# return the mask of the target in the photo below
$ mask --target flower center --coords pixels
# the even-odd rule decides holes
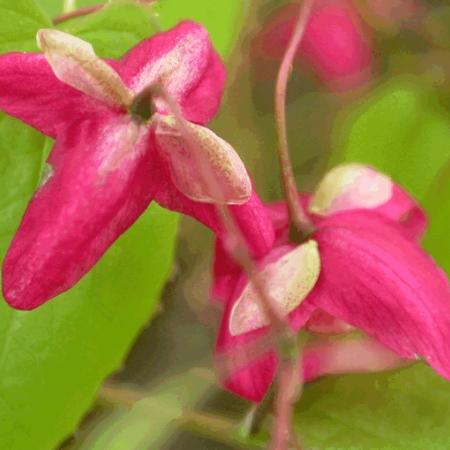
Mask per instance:
[[[150,88],[145,88],[138,94],[134,98],[129,109],[129,111],[133,119],[139,123],[147,123],[151,118],[156,111],[153,100],[152,89]]]

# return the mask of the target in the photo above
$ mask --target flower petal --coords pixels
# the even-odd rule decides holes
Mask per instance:
[[[230,318],[236,302],[247,282],[246,276],[242,276],[236,285],[234,295],[226,305],[216,344],[215,355],[215,363],[219,376],[225,388],[251,401],[258,402],[262,400],[273,380],[278,364],[274,341],[270,337],[268,327],[260,328],[234,337],[230,332]],[[297,331],[308,319],[315,308],[308,299],[292,312],[289,316],[290,326]],[[268,258],[269,261],[280,256],[280,250],[276,249]],[[281,254],[287,250],[281,249]]]
[[[314,334],[325,335],[336,335],[349,333],[350,331],[354,330],[354,327],[345,322],[344,322],[329,314],[319,308],[317,308],[311,316],[308,321],[305,325],[304,329],[309,332]]]
[[[401,224],[406,232],[413,238],[419,239],[425,231],[427,222],[425,214],[416,201],[397,185],[387,176],[367,166],[356,163],[338,165],[327,173],[317,187],[309,205],[310,212],[320,216],[328,216],[340,212],[361,209],[371,209]]]
[[[4,261],[3,268],[3,292],[8,303],[17,309],[32,309],[74,285],[97,261],[114,241],[138,218],[152,199],[155,188],[149,175],[152,169],[151,154],[148,145],[148,131],[131,122],[126,116],[118,116],[111,113],[88,118],[83,122],[72,125],[57,142],[48,160],[53,169],[53,175],[40,187],[29,205]]]
[[[153,119],[156,142],[161,155],[168,161],[173,182],[181,192],[189,198],[198,202],[226,204],[242,204],[248,201],[252,192],[251,181],[243,163],[234,149],[227,142],[220,138],[207,128],[186,121],[187,130],[190,134],[191,142],[188,142],[179,129],[175,117],[156,114]],[[195,144],[195,149],[191,148]]]
[[[69,34],[54,29],[40,29],[37,34],[37,42],[57,77],[62,81],[87,95],[100,100],[111,106],[126,107],[132,103],[132,93],[126,88],[117,72],[103,60],[97,57],[91,44]]]
[[[407,234],[409,236],[413,239],[418,240],[422,237],[427,227],[427,218],[425,212],[413,198],[401,188],[394,184],[393,195],[389,201],[375,208],[378,213],[399,223]]]
[[[19,119],[51,137],[56,137],[58,130],[72,122],[80,121],[87,111],[101,110],[102,105],[57,79],[45,58],[42,54],[24,53],[10,53],[0,56],[0,108],[7,113]]]
[[[217,110],[223,90],[225,78],[225,69],[218,56],[211,47],[207,31],[202,26],[190,21],[185,21],[168,31],[156,35],[140,43],[126,54],[121,61],[121,75],[127,86],[136,94],[152,84],[161,83],[166,91],[180,105],[187,120],[203,124],[209,121]],[[161,100],[156,101],[158,112],[167,114],[169,112]]]
[[[357,211],[333,216],[323,222],[314,237],[319,243],[322,266],[321,275],[315,289],[314,305],[364,331],[404,358],[414,358],[418,355],[424,358],[435,370],[446,378],[450,378],[450,348],[448,344],[450,337],[450,290],[447,277],[419,247],[415,242],[405,235],[401,227],[395,223],[372,211]]]
[[[309,208],[311,212],[318,215],[325,216],[343,211],[362,208],[365,209],[373,209],[387,202],[391,199],[393,192],[393,183],[389,177],[361,164],[354,163],[337,166],[327,173],[318,185],[312,198]]]
[[[274,302],[273,306],[283,316],[289,315],[303,301],[314,286],[319,276],[320,270],[320,259],[316,242],[311,240],[290,250],[278,259],[264,266],[260,272],[261,279],[264,280],[269,295]],[[269,325],[270,321],[262,307],[258,292],[250,281],[245,287],[234,305],[230,318],[230,334],[234,336],[238,335]]]

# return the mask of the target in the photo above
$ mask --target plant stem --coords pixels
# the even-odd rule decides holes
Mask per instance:
[[[84,7],[78,8],[64,13],[53,18],[53,24],[56,25],[69,20],[87,15],[94,13],[102,9],[108,5],[108,3],[100,3],[95,5]],[[135,3],[148,4],[152,3],[157,0],[135,0]]]
[[[310,234],[313,229],[313,227],[298,199],[297,188],[289,154],[286,123],[286,96],[288,80],[292,67],[294,57],[304,33],[311,9],[313,0],[304,0],[301,6],[298,18],[295,24],[294,30],[282,60],[278,73],[275,90],[275,118],[278,140],[278,157],[280,166],[282,183],[286,200],[291,227],[299,234],[300,240]]]
[[[100,3],[95,5],[84,7],[79,8],[69,12],[64,13],[53,18],[53,25],[57,25],[68,20],[87,15],[91,14],[98,11],[106,5],[104,3]]]
[[[287,449],[287,445],[291,439],[292,433],[291,420],[293,399],[295,395],[297,384],[297,377],[294,381],[294,372],[298,372],[298,347],[296,337],[289,325],[276,307],[269,293],[264,279],[262,279],[255,266],[245,240],[226,202],[218,182],[206,166],[200,154],[198,154],[195,141],[177,104],[160,85],[149,86],[153,96],[163,98],[170,112],[176,119],[179,131],[183,137],[198,167],[199,176],[206,185],[215,198],[219,200],[215,206],[218,214],[228,235],[235,240],[229,249],[231,256],[247,275],[257,292],[260,305],[269,319],[271,330],[275,333],[278,355],[282,363],[282,369],[279,373],[280,380],[277,398],[280,414],[280,420],[276,420],[277,425],[274,434],[276,439],[282,434],[279,427],[288,426],[289,432],[286,447],[278,446],[273,449],[280,450]],[[285,368],[290,368],[287,374]],[[286,387],[287,375],[289,380]],[[284,440],[280,443],[284,445]]]

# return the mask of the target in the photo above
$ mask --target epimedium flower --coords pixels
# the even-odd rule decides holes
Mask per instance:
[[[0,56],[0,108],[56,140],[48,161],[50,173],[37,190],[27,209],[3,263],[3,293],[10,306],[21,309],[32,309],[71,287],[92,267],[115,240],[131,226],[153,200],[170,209],[191,215],[209,227],[220,237],[226,234],[216,213],[215,203],[228,203],[243,236],[260,234],[258,242],[248,242],[254,257],[263,254],[271,247],[274,237],[273,225],[259,211],[263,206],[254,191],[244,165],[232,147],[204,126],[217,112],[225,82],[225,69],[218,55],[212,47],[206,30],[198,24],[188,21],[143,41],[117,60],[104,60],[97,57],[90,43],[57,30],[45,29],[38,32],[37,41],[42,53],[9,53]],[[151,86],[158,86],[177,106],[189,132],[190,143],[177,125],[177,120],[163,96],[154,95]],[[205,168],[213,175],[221,191],[222,198],[217,197],[200,175]],[[192,152],[191,143],[195,144],[196,158]]]
[[[334,90],[344,90],[356,87],[368,80],[373,62],[371,39],[368,30],[351,1],[345,0],[316,0],[313,5],[305,30],[303,38],[296,55],[296,62],[306,62],[326,85]],[[284,6],[275,12],[268,20],[254,44],[255,51],[264,59],[280,59],[287,46],[294,27],[295,18],[298,13],[298,6],[293,3]]]
[[[289,242],[287,209],[284,203],[268,204],[265,213],[270,216],[275,228],[276,238],[273,248],[257,262],[276,308],[285,316],[294,331],[304,329],[315,335],[346,335],[354,329],[365,332],[351,339],[338,339],[305,348],[302,364],[303,376],[307,381],[328,373],[380,370],[422,358],[442,376],[450,380],[450,291],[447,276],[418,245],[426,226],[426,217],[417,203],[388,177],[369,167],[358,164],[346,164],[335,168],[326,175],[312,195],[298,195],[313,224],[314,230],[302,244],[296,245]],[[216,358],[229,366],[222,381],[228,389],[252,401],[261,401],[273,379],[278,359],[273,344],[242,361],[242,353],[267,335],[269,322],[247,277],[234,267],[223,250],[216,254],[213,294],[224,303],[224,311],[216,346]]]

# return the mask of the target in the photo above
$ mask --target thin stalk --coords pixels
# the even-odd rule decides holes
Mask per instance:
[[[101,3],[95,5],[84,7],[79,8],[71,11],[70,12],[66,12],[53,18],[53,24],[56,25],[75,18],[80,17],[91,14],[98,11],[103,8],[106,4]]]
[[[168,108],[177,121],[177,125],[181,135],[183,136],[199,168],[199,176],[206,185],[215,198],[220,200],[215,205],[219,217],[228,236],[232,237],[235,241],[235,245],[231,245],[229,249],[232,257],[248,276],[256,290],[260,299],[261,306],[269,319],[272,326],[280,335],[290,338],[292,334],[284,319],[275,306],[267,291],[264,280],[260,276],[254,264],[246,243],[244,236],[236,223],[230,211],[220,187],[215,178],[205,165],[201,155],[197,154],[196,144],[177,104],[166,92],[160,85],[153,85],[148,88],[154,97],[159,97],[164,100]]]
[[[286,450],[290,442],[295,439],[291,422],[293,398],[297,389],[294,380],[294,372],[298,370],[298,349],[297,340],[289,325],[280,314],[268,292],[265,282],[257,271],[241,231],[236,223],[226,202],[220,187],[215,178],[205,165],[204,161],[197,152],[195,141],[177,104],[160,85],[149,86],[153,96],[163,98],[169,110],[175,116],[180,134],[184,137],[188,147],[199,168],[199,175],[215,198],[220,199],[215,206],[227,234],[235,239],[235,244],[229,249],[232,257],[248,276],[250,281],[257,291],[260,304],[270,321],[270,326],[276,337],[277,349],[281,364],[281,369],[278,373],[279,379],[277,397],[278,410],[282,416],[276,420],[273,442],[278,442],[278,437],[284,435],[279,427],[288,427],[288,437],[285,446],[271,447],[275,450]],[[285,369],[289,367],[289,381],[286,387],[286,379],[287,373]],[[285,441],[283,438],[280,445],[284,445]]]
[[[278,141],[278,156],[284,193],[288,209],[290,224],[301,240],[311,233],[313,227],[311,222],[302,207],[298,199],[297,188],[293,171],[292,164],[289,154],[286,121],[286,96],[288,80],[291,72],[294,57],[304,33],[313,2],[313,0],[306,0],[301,4],[299,15],[294,28],[293,34],[283,57],[278,73],[275,90],[275,118]]]

